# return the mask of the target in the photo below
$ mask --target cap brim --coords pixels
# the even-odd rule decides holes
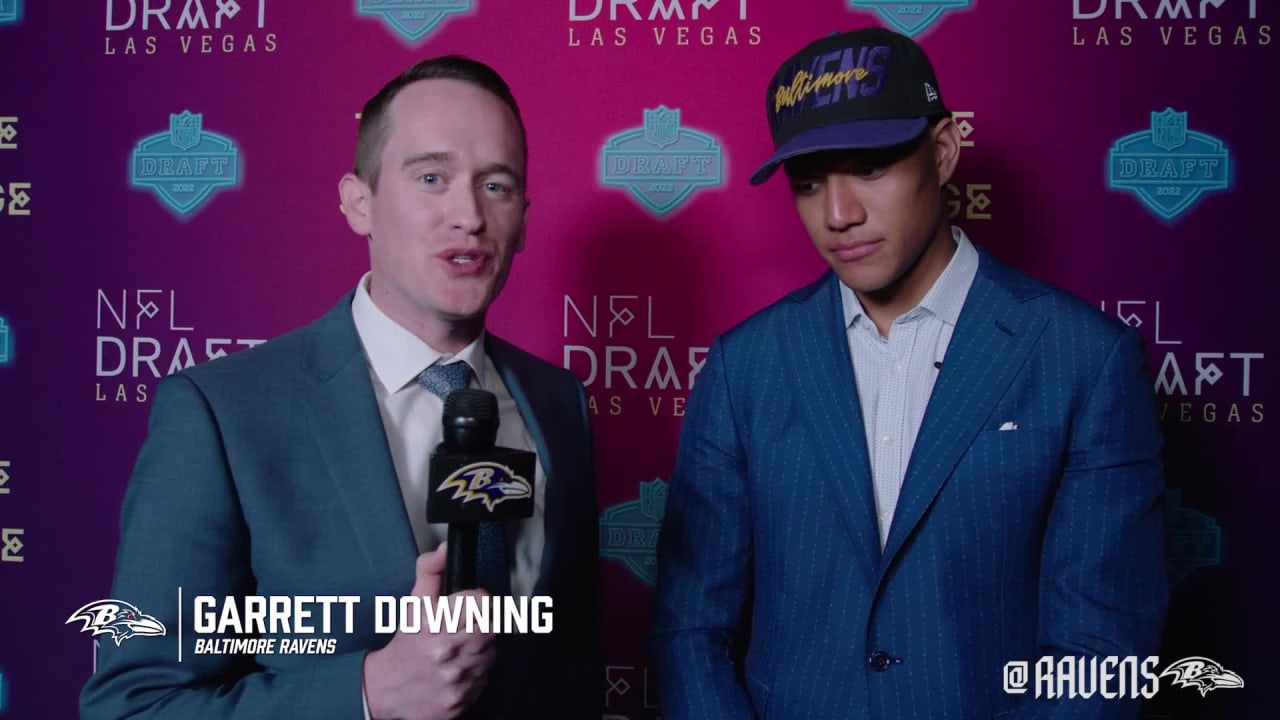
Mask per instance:
[[[750,178],[750,185],[759,185],[766,181],[784,161],[798,156],[821,151],[884,148],[902,144],[914,139],[922,133],[928,124],[928,117],[864,120],[812,129],[802,132],[780,147],[775,152]]]

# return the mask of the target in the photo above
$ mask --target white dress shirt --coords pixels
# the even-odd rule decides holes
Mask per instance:
[[[941,275],[916,307],[896,318],[883,338],[853,291],[841,282],[844,315],[870,459],[881,549],[885,546],[909,460],[938,372],[978,266],[978,253],[961,229],[951,227],[958,248]]]
[[[443,400],[418,384],[415,377],[433,363],[467,362],[474,372],[470,387],[490,391],[497,397],[499,413],[498,446],[537,452],[535,445],[508,389],[484,349],[484,333],[454,356],[440,353],[384,314],[368,294],[369,273],[360,280],[352,304],[353,319],[367,358],[374,391],[408,517],[419,552],[431,551],[447,538],[447,524],[427,524],[429,456],[442,439]],[[539,575],[544,539],[544,508],[546,477],[539,457],[534,480],[534,515],[530,518],[506,523],[506,539],[511,570],[511,592],[517,596],[531,595]]]

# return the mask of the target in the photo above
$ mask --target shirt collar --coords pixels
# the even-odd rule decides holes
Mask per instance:
[[[394,393],[411,384],[424,369],[437,362],[446,363],[461,359],[472,367],[478,388],[484,389],[487,381],[484,354],[485,331],[481,332],[477,338],[456,354],[441,353],[387,316],[374,302],[368,292],[370,273],[366,273],[360,280],[352,302],[352,316],[369,364],[378,380],[389,393]]]
[[[978,253],[961,228],[952,225],[952,236],[957,245],[957,249],[947,266],[917,306],[894,321],[908,321],[918,315],[918,310],[928,311],[949,325],[955,327],[972,282],[976,275],[979,262]],[[865,311],[853,290],[841,282],[840,287],[846,329],[850,327],[860,318],[865,316]]]

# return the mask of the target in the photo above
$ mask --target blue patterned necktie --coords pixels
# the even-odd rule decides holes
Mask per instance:
[[[476,579],[478,585],[494,595],[510,595],[510,585],[503,522],[485,522],[478,525]],[[473,374],[471,366],[463,360],[446,364],[433,364],[416,377],[418,383],[443,401],[452,391],[467,388]]]
[[[433,364],[420,373],[417,377],[417,382],[443,401],[452,391],[467,388],[473,373],[470,365],[463,360],[446,364]]]

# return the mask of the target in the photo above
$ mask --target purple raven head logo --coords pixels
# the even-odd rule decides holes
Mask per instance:
[[[440,484],[437,492],[444,492],[450,489],[454,491],[451,498],[466,503],[478,500],[484,504],[487,510],[492,511],[495,506],[507,500],[530,498],[533,490],[527,480],[516,475],[512,469],[500,464],[489,461],[483,461],[464,466],[456,471]]]
[[[1175,684],[1182,687],[1193,687],[1198,689],[1203,698],[1211,691],[1220,688],[1240,688],[1244,686],[1243,680],[1239,675],[1224,668],[1219,662],[1203,657],[1196,656],[1183,659],[1170,664],[1159,676],[1171,676]]]
[[[135,606],[129,603],[112,599],[104,599],[86,604],[71,615],[64,624],[69,624],[77,620],[83,621],[81,632],[92,630],[93,636],[110,633],[118,647],[123,641],[135,636],[162,636],[166,634],[165,626],[154,617],[143,613]]]

